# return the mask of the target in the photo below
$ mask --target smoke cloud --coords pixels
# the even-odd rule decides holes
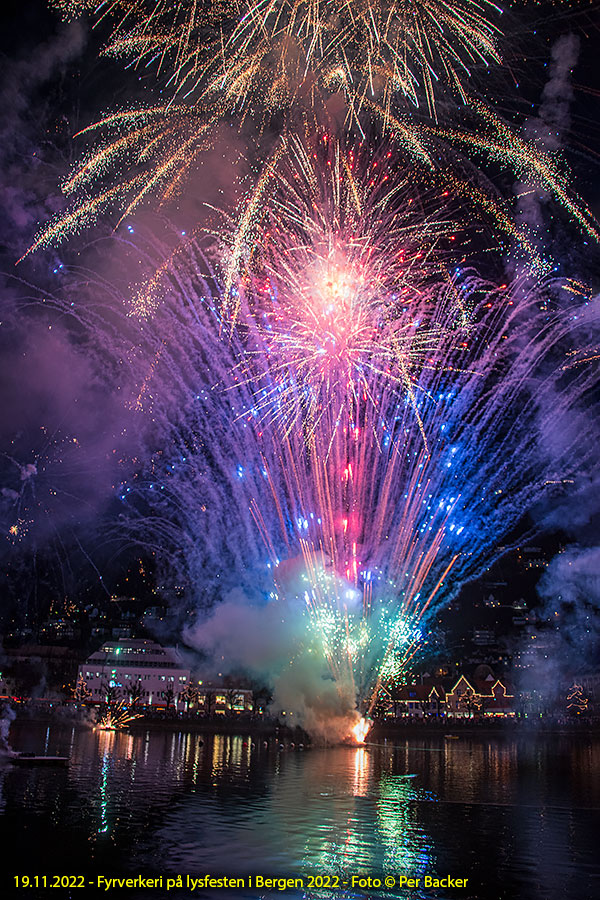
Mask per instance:
[[[56,151],[48,153],[48,133],[57,135],[57,123],[51,120],[42,95],[82,52],[86,42],[86,33],[81,23],[73,22],[61,28],[58,33],[26,53],[23,57],[11,62],[3,61],[3,77],[0,88],[0,202],[3,212],[0,228],[0,241],[18,256],[22,254],[38,222],[44,221],[62,205],[62,199],[56,187],[57,175],[52,158]]]
[[[573,99],[573,90],[571,78],[572,71],[578,61],[580,41],[576,34],[562,35],[553,45],[549,79],[544,88],[538,115],[529,119],[524,123],[523,130],[524,137],[536,144],[540,149],[551,152],[561,148],[564,133],[570,128],[570,106]],[[522,224],[540,231],[545,224],[544,204],[549,198],[547,193],[534,183],[521,182],[515,185],[514,192],[518,197],[516,219]]]
[[[565,661],[573,667],[585,667],[590,661],[598,640],[600,629],[598,614],[600,610],[600,548],[572,545],[553,559],[541,580],[537,589],[544,603],[542,613],[549,619],[557,618],[564,647]]]
[[[213,671],[223,674],[245,675],[269,687],[272,692],[271,712],[275,715],[285,714],[287,725],[299,725],[317,739],[326,742],[334,742],[347,737],[358,716],[352,685],[338,678],[334,681],[319,642],[311,631],[311,623],[304,603],[297,600],[276,600],[263,606],[250,605],[243,596],[234,594],[215,608],[210,618],[199,620],[184,636],[186,643],[205,654]]]

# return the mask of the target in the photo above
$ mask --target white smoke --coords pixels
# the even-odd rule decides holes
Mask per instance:
[[[305,586],[302,581],[303,567],[299,559],[283,562],[277,575],[279,594],[266,605],[253,605],[241,591],[231,592],[228,598],[214,609],[209,618],[201,618],[184,635],[185,642],[208,657],[215,673],[238,675],[242,673],[269,687],[272,693],[271,713],[285,718],[288,725],[302,727],[320,741],[335,742],[347,737],[359,717],[352,675],[342,667],[332,675],[331,650],[327,644],[327,635],[318,627],[303,595]],[[351,610],[355,595],[344,581],[336,592],[345,588],[344,595]]]
[[[570,106],[573,99],[573,91],[571,75],[578,59],[580,42],[576,35],[562,35],[553,45],[550,77],[543,90],[542,99],[537,116],[529,118],[523,125],[523,135],[541,150],[555,152],[561,148],[564,135],[570,127]],[[539,231],[544,225],[544,204],[549,198],[547,192],[534,182],[518,182],[513,189],[518,198],[517,207],[517,221]]]
[[[6,755],[12,753],[12,749],[9,742],[9,733],[11,725],[16,717],[16,713],[14,711],[8,704],[4,704],[0,712],[0,754]]]

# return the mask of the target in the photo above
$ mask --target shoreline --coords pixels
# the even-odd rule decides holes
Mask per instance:
[[[365,745],[387,742],[401,741],[406,738],[478,738],[506,738],[510,739],[550,736],[595,737],[600,735],[600,724],[566,723],[544,723],[537,720],[490,722],[458,719],[439,722],[422,723],[413,721],[392,723],[375,722],[369,732]],[[253,735],[259,738],[273,738],[288,742],[303,743],[306,747],[313,742],[308,734],[298,726],[292,727],[275,719],[248,719],[236,717],[211,717],[147,716],[131,721],[123,730],[134,735],[147,731],[185,732],[195,734]],[[51,712],[30,708],[19,708],[11,725],[20,726],[27,723],[90,727],[91,722],[85,718],[89,710],[73,711],[66,715],[64,707],[57,707]]]

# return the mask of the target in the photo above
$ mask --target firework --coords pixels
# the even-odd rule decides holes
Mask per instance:
[[[367,735],[370,728],[370,723],[365,718],[361,718],[351,731],[353,735],[355,743],[360,744],[364,744]]]
[[[464,84],[474,66],[501,62],[497,44],[499,7],[489,0],[462,0],[452,3],[436,0],[284,0],[201,4],[196,0],[172,3],[161,0],[134,3],[117,0],[98,6],[97,18],[113,20],[113,33],[105,52],[166,70],[165,82],[180,96],[222,101],[231,109],[248,108],[253,102],[272,112],[299,96],[319,91],[328,95],[341,91],[346,95],[351,116],[357,117],[365,97],[376,98],[387,109],[398,95],[418,107],[422,93],[431,112],[435,109],[436,84],[447,84],[465,99]],[[60,0],[55,4],[68,16],[91,7],[89,0]]]
[[[46,225],[26,254],[58,242],[95,222],[101,214],[119,211],[116,226],[149,198],[167,203],[177,196],[185,180],[198,164],[200,157],[211,143],[209,135],[217,113],[199,122],[196,114],[190,108],[173,106],[138,109],[112,113],[83,131],[80,135],[90,135],[102,129],[106,135],[62,185],[64,193],[76,197],[73,207]],[[125,175],[104,189],[93,191],[106,174],[116,171]],[[105,137],[116,130],[119,134],[114,140]]]
[[[599,238],[592,214],[570,189],[568,171],[559,157],[546,153],[505,124],[464,85],[471,65],[499,59],[496,43],[499,33],[486,17],[501,10],[488,0],[446,3],[441,0],[407,0],[403,2],[328,0],[284,0],[269,3],[200,5],[196,0],[176,3],[116,0],[97,7],[98,16],[115,24],[109,50],[147,64],[153,60],[175,92],[175,99],[160,105],[112,113],[79,134],[99,139],[63,184],[64,192],[74,197],[72,205],[41,230],[29,251],[52,244],[94,223],[100,215],[117,213],[116,225],[147,201],[167,204],[179,195],[186,180],[195,173],[220,121],[242,122],[249,113],[287,132],[355,128],[364,138],[374,121],[383,134],[392,136],[405,155],[404,165],[418,176],[427,169],[453,194],[460,193],[520,244],[523,257],[540,272],[546,267],[525,229],[514,226],[509,205],[487,188],[477,168],[482,162],[500,163],[549,194],[588,235]],[[405,100],[416,106],[423,91],[429,112],[435,116],[435,88],[437,82],[453,86],[469,114],[477,118],[475,129],[426,123],[405,109]],[[336,96],[343,96],[346,110],[343,125],[332,111]],[[68,14],[91,7],[87,0],[66,3]],[[469,174],[459,175],[466,161],[456,157],[457,150],[473,158]],[[277,150],[265,167],[265,173],[276,164]]]
[[[409,381],[381,375],[366,365],[361,376],[334,380],[330,372],[348,371],[347,359],[328,370],[331,383],[324,388],[322,370],[285,362],[292,354],[285,342],[260,324],[261,311],[269,316],[279,309],[278,336],[297,328],[298,309],[280,294],[297,284],[305,285],[302,301],[323,302],[319,280],[304,280],[317,255],[302,217],[302,229],[288,237],[274,235],[260,262],[240,268],[239,284],[247,281],[233,324],[231,300],[216,291],[216,279],[199,281],[199,272],[208,270],[199,249],[188,246],[185,266],[178,265],[166,277],[164,299],[149,318],[124,320],[124,343],[134,341],[132,407],[152,416],[152,440],[146,463],[118,492],[123,511],[119,527],[161,555],[175,583],[202,586],[198,606],[236,586],[253,596],[298,609],[297,644],[289,666],[322,663],[344,696],[357,700],[367,714],[382,686],[404,676],[439,607],[454,597],[462,584],[491,564],[500,540],[519,523],[524,512],[586,463],[585,420],[577,412],[594,377],[593,363],[564,370],[580,325],[587,333],[593,308],[579,290],[518,280],[500,286],[485,281],[469,265],[452,272],[452,289],[460,300],[442,301],[446,283],[443,255],[411,270],[413,302],[431,306],[437,339],[411,358]],[[381,281],[387,269],[372,251],[369,278],[377,298],[375,315],[400,313]],[[545,450],[548,416],[572,423],[565,435],[578,435]],[[425,234],[429,221],[435,241],[447,239],[437,219],[417,210]],[[287,273],[263,292],[256,290],[266,259],[272,274]],[[365,232],[380,240],[367,207],[361,207]],[[373,342],[367,358],[387,353],[385,341]],[[352,188],[337,210],[351,210]],[[345,244],[363,258],[361,241]],[[280,207],[282,229],[290,209]],[[322,219],[338,227],[329,209]],[[285,566],[297,560],[292,580]]]
[[[89,319],[129,380],[128,410],[150,422],[142,464],[119,484],[120,530],[158,554],[172,582],[191,586],[196,606],[241,587],[294,627],[295,642],[278,676],[312,667],[337,691],[348,722],[356,723],[356,708],[368,719],[380,688],[404,675],[439,607],[492,562],[500,539],[522,524],[523,513],[587,462],[586,426],[581,414],[593,378],[595,351],[573,357],[573,345],[595,314],[580,286],[533,279],[545,266],[527,229],[515,227],[508,207],[478,173],[479,160],[502,166],[555,199],[588,235],[599,236],[591,215],[572,194],[562,161],[519,136],[467,90],[471,69],[500,60],[492,2],[293,0],[204,6],[192,1],[112,0],[98,9],[115,24],[107,51],[155,68],[170,96],[164,105],[112,113],[84,133],[100,139],[63,185],[76,204],[39,234],[33,248],[58,240],[109,211],[128,216],[147,200],[167,204],[195,169],[219,121],[276,125],[279,133],[232,228],[220,239],[225,258],[212,271],[196,232],[160,259],[123,318],[122,335],[98,317]],[[477,124],[470,128],[437,122],[438,80],[448,96],[460,96]],[[530,260],[526,275],[507,282],[499,270],[506,234]],[[565,425],[559,446],[545,447],[549,416]],[[378,133],[378,150],[355,144],[345,130],[367,135],[370,126]],[[487,279],[479,274],[478,244],[490,259]],[[91,7],[87,0],[60,3],[67,14]]]
[[[232,238],[225,283],[231,317],[247,334],[249,379],[255,386],[258,408],[280,421],[286,434],[299,425],[309,437],[325,416],[330,423],[359,420],[365,402],[377,407],[387,390],[396,388],[412,397],[413,370],[420,370],[447,339],[468,326],[468,313],[446,264],[447,250],[459,234],[466,253],[467,233],[425,192],[410,191],[408,177],[398,176],[392,152],[366,153],[358,148],[348,151],[325,136],[316,154],[299,141],[292,142],[290,157],[280,163],[268,196],[259,207],[253,196]]]
[[[421,89],[431,112],[435,110],[435,83],[442,80],[463,94],[463,80],[469,77],[469,67],[479,62],[500,61],[495,40],[496,30],[485,15],[499,10],[493,3],[464,2],[451,4],[443,2],[388,2],[381,0],[326,2],[322,0],[284,0],[278,3],[254,3],[243,10],[239,23],[224,46],[221,59],[209,76],[207,94],[225,95],[236,105],[248,104],[258,94],[266,107],[276,108],[302,92],[320,90],[330,94],[339,91],[345,93],[350,117],[357,120],[365,97],[377,97],[382,107],[388,109],[399,95],[418,107]]]
[[[123,700],[118,701],[103,714],[95,728],[100,731],[115,731],[120,730],[126,727],[133,721],[141,717],[141,714],[131,712],[125,705]]]
[[[564,163],[558,154],[548,152],[533,142],[529,141],[504,122],[481,102],[472,102],[471,110],[477,114],[482,127],[478,128],[476,133],[465,130],[449,130],[445,132],[446,138],[454,143],[468,147],[510,170],[557,201],[578,224],[583,231],[597,240],[600,236],[593,214],[572,192],[569,182],[569,176]]]

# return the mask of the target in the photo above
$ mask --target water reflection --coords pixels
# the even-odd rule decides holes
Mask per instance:
[[[394,750],[383,752],[365,748],[353,750],[352,768],[347,767],[352,779],[346,787],[343,769],[335,774],[335,791],[329,796],[325,790],[318,793],[328,801],[320,807],[321,827],[309,830],[309,838],[305,839],[302,872],[335,874],[341,877],[351,874],[400,873],[415,877],[424,872],[431,859],[431,842],[419,824],[416,802],[426,799],[422,791],[409,776],[394,773]],[[305,768],[305,774],[311,783],[326,786],[334,751],[327,751],[320,757],[314,758]],[[301,780],[290,787],[300,797],[306,795],[306,785]]]
[[[70,755],[69,770],[3,769],[3,808],[0,804],[7,857],[18,867],[31,866],[33,853],[36,871],[72,871],[75,859],[79,871],[296,875],[403,873],[422,878],[426,874],[469,876],[477,900],[499,897],[498,884],[510,897],[590,898],[600,877],[594,842],[600,804],[600,743],[572,738],[528,741],[443,740],[407,741],[394,745],[303,751],[271,747],[242,736],[201,736],[167,731],[99,732],[30,723],[14,730],[13,743],[20,749]],[[412,897],[434,896],[431,891],[411,891]],[[334,896],[321,891],[311,897]]]
[[[354,773],[355,773],[353,790],[354,796],[364,796],[368,782],[369,766],[369,758],[367,749],[363,746],[354,750]]]
[[[419,807],[410,801],[426,798],[417,793],[413,787],[411,779],[401,775],[391,775],[384,773],[379,784],[379,798],[377,804],[377,823],[384,851],[382,872],[404,872],[413,877],[421,876],[430,868],[435,871],[432,842],[421,826],[419,820]]]

